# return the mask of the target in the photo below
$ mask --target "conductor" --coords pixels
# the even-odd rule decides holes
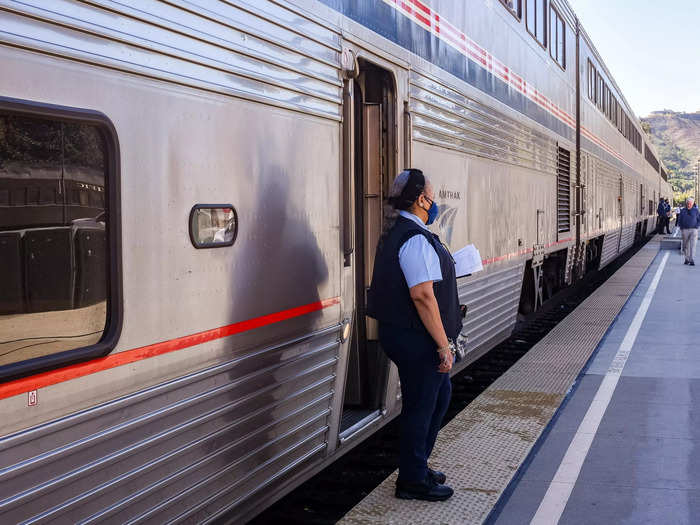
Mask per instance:
[[[368,315],[378,320],[380,344],[387,355],[397,366],[401,382],[402,402],[400,441],[400,462],[395,494],[397,498],[436,501],[447,500],[454,491],[445,484],[446,476],[441,472],[430,469],[427,464],[451,396],[451,385],[448,374],[454,361],[456,339],[462,328],[454,261],[438,237],[426,228],[438,217],[432,186],[420,169],[407,169],[398,175],[390,192],[384,232],[377,247],[372,283],[368,293]]]

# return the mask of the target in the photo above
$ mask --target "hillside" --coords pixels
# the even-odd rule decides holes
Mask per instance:
[[[675,112],[667,110],[653,112],[647,117],[641,119],[643,124],[648,124],[652,139],[666,168],[677,199],[681,199],[691,191],[693,186],[695,163],[700,156],[700,112],[693,113]]]

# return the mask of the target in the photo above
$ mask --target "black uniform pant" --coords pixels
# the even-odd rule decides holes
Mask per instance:
[[[419,482],[425,480],[427,473],[427,461],[433,449],[442,420],[447,410],[451,395],[451,385],[448,373],[438,373],[439,359],[435,342],[425,330],[412,330],[389,325],[381,324],[379,328],[380,343],[387,355],[397,366],[401,382],[402,404],[400,435],[400,451],[399,480],[405,482]]]

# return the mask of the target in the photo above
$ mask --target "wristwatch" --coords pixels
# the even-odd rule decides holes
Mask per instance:
[[[439,352],[442,350],[449,350],[452,355],[455,356],[456,354],[456,346],[453,340],[448,340],[448,346],[439,348],[436,350]]]

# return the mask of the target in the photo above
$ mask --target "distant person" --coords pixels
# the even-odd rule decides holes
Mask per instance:
[[[669,227],[672,213],[668,198],[664,198],[664,204],[666,212],[664,219],[664,224],[667,235],[671,233]]]
[[[696,243],[698,236],[698,229],[700,226],[700,212],[694,202],[694,198],[690,197],[686,201],[686,207],[682,209],[678,218],[678,224],[681,230],[683,247],[683,251],[685,258],[684,264],[694,266],[694,256]]]
[[[666,212],[665,203],[663,197],[660,197],[659,202],[657,208],[657,234],[662,234],[663,232],[664,220],[666,216]]]

